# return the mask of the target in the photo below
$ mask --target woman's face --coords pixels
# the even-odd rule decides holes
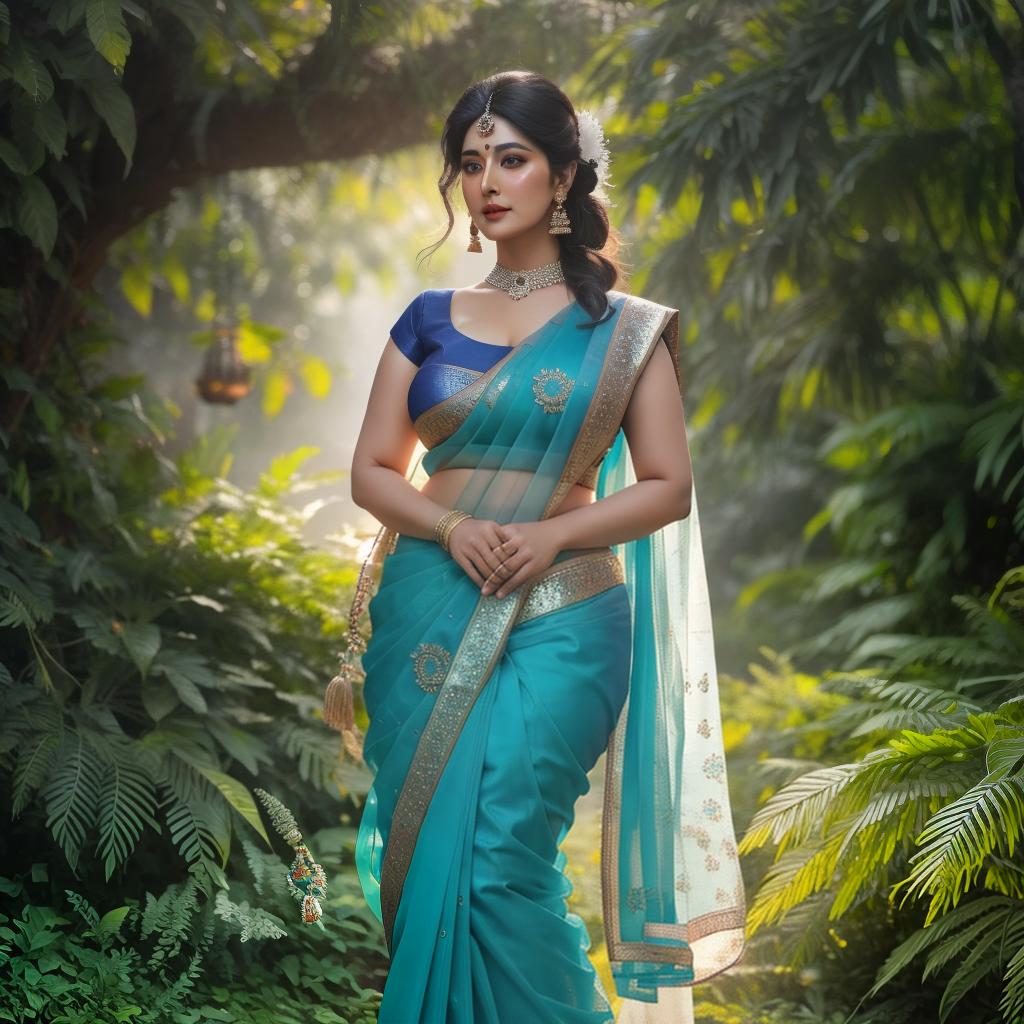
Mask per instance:
[[[464,138],[461,159],[461,181],[464,199],[471,218],[490,241],[509,238],[535,227],[542,221],[547,225],[555,192],[561,184],[563,197],[571,186],[576,166],[574,161],[561,176],[552,176],[549,162],[542,150],[502,117],[495,116],[495,127],[488,136],[480,136],[475,120]],[[487,216],[484,211],[490,205],[502,207],[509,211],[498,216]]]

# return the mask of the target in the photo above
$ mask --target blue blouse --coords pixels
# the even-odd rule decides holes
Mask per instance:
[[[413,379],[408,392],[407,403],[410,420],[414,421],[425,411],[466,387],[510,352],[510,346],[479,341],[461,333],[451,324],[450,313],[451,299],[454,289],[428,289],[415,297],[391,329],[390,336],[402,353],[420,368]]]

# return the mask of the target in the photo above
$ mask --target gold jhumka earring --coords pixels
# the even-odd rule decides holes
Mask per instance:
[[[556,235],[571,234],[571,224],[567,213],[564,208],[563,204],[564,198],[560,189],[555,195],[556,208],[550,221],[549,234]]]
[[[482,246],[480,241],[479,232],[477,225],[471,218],[470,227],[470,241],[467,247],[467,252],[482,253]]]

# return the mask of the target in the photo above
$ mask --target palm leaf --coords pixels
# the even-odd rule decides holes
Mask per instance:
[[[985,857],[1004,842],[1012,849],[1024,823],[1024,785],[1020,777],[1012,776],[992,780],[986,778],[936,814],[918,838],[921,849],[912,857],[913,865],[910,876],[897,884],[896,890],[909,882],[905,898],[927,892],[933,896],[927,920],[956,903],[962,893],[976,878]]]

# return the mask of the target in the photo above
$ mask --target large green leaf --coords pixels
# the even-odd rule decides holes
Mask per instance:
[[[8,139],[0,137],[0,160],[14,173],[18,175],[27,175],[28,169],[20,150]]]
[[[16,32],[11,34],[5,53],[6,64],[10,69],[13,80],[33,100],[39,102],[49,99],[53,94],[54,86],[52,77],[46,68],[39,50],[30,42]]]
[[[160,648],[161,644],[161,631],[157,625],[150,623],[136,623],[126,622],[122,625],[121,638],[132,660],[138,668],[144,678],[147,673],[150,665]]]
[[[86,23],[89,36],[99,53],[118,70],[122,70],[131,47],[131,39],[123,18],[120,0],[88,0],[86,12]]]
[[[67,135],[67,124],[63,114],[55,99],[51,98],[37,105],[32,124],[32,129],[47,148],[59,161],[65,155]]]
[[[187,758],[195,769],[213,783],[222,794],[227,802],[243,819],[249,823],[270,847],[270,841],[251,793],[242,783],[225,773],[210,767],[201,761]]]
[[[123,176],[126,179],[131,170],[137,132],[135,114],[130,98],[115,79],[112,70],[109,75],[97,76],[86,80],[82,83],[93,107],[107,125],[124,156],[126,163]]]
[[[21,231],[47,258],[52,254],[58,231],[58,219],[57,208],[52,195],[46,186],[38,177],[32,176],[24,179],[21,183],[16,206],[16,220]]]

